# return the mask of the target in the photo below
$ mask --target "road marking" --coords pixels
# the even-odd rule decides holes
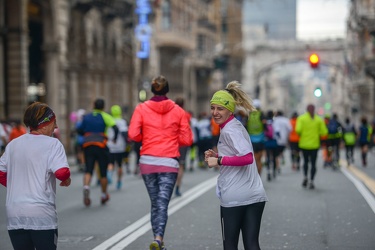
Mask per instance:
[[[82,240],[85,242],[86,241],[89,241],[95,237],[91,236]]]
[[[120,250],[131,244],[133,242],[138,238],[150,230],[151,230],[150,217],[150,212],[140,219],[129,226],[125,228],[113,236],[94,248],[93,250]],[[215,186],[217,181],[217,176],[211,178],[206,181],[201,183],[196,186],[185,192],[183,196],[174,199],[170,202],[168,210],[168,215],[171,215],[186,205],[199,197]]]
[[[363,182],[371,192],[375,195],[375,180],[374,180],[365,173],[354,166],[352,165],[351,165],[347,167],[349,171],[350,171],[358,178],[363,181]]]
[[[348,167],[344,166],[340,168],[340,169],[349,180],[353,183],[369,205],[373,212],[375,213],[375,199],[373,195],[366,186],[365,186],[362,178],[367,177],[364,179],[370,178],[365,174],[361,171],[352,166]],[[355,173],[363,173],[358,176],[353,176],[356,175]],[[354,171],[351,170],[355,169],[358,170],[353,172]],[[350,170],[353,174],[349,173]]]

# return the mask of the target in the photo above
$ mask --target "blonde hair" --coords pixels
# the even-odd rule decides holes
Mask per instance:
[[[236,103],[237,108],[238,106],[241,107],[249,112],[254,111],[257,109],[253,106],[251,98],[240,88],[241,86],[241,84],[237,81],[230,81],[232,82],[228,83],[225,89],[227,91],[232,95]]]

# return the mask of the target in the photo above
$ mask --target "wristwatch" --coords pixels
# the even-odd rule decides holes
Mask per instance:
[[[222,156],[219,156],[217,160],[217,163],[219,166],[223,164],[221,164]]]

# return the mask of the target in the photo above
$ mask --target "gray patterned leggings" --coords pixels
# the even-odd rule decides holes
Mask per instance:
[[[164,237],[165,228],[167,223],[168,217],[168,207],[173,191],[177,177],[177,173],[154,173],[152,174],[143,174],[142,176],[147,190],[151,201],[151,223],[153,231],[154,237],[159,236]]]

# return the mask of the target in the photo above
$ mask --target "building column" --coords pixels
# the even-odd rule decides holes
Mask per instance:
[[[6,28],[5,27],[5,1],[0,1],[0,120],[5,119],[6,114],[5,111],[6,98],[5,94],[5,77],[4,73],[5,57],[4,50],[5,52],[5,47],[4,43],[5,33]]]
[[[45,5],[43,19],[44,17],[44,41],[45,69],[46,74],[45,76],[47,92],[47,104],[55,111],[58,121],[61,142],[66,146],[70,138],[69,129],[68,109],[70,98],[68,99],[67,73],[67,62],[66,58],[67,48],[67,32],[69,24],[69,7],[67,2],[63,0],[54,0]]]
[[[7,79],[5,79],[7,86],[7,90],[6,94],[7,98],[7,104],[8,110],[5,112],[8,113],[8,119],[21,119],[27,106],[27,102],[28,70],[28,49],[27,14],[27,0],[7,0],[6,5],[6,12],[13,14],[7,16],[7,24],[8,22],[6,41],[7,44],[6,55],[7,60],[6,65],[6,73]]]

